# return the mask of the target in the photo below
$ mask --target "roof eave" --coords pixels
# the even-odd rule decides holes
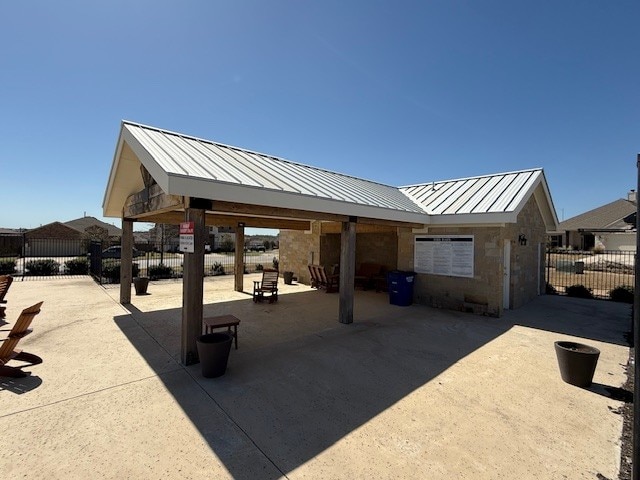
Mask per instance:
[[[168,187],[166,193],[172,195],[182,195],[221,201],[258,205],[277,208],[291,208],[322,213],[388,220],[401,222],[427,224],[431,221],[429,216],[425,213],[389,209],[368,205],[358,204],[288,192],[270,190],[251,186],[232,184],[205,179],[201,179],[174,174],[168,176]]]

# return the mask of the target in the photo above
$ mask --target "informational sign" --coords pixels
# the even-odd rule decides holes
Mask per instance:
[[[415,236],[414,261],[414,270],[418,273],[449,276],[474,277],[474,237],[461,235],[441,236]]]
[[[194,253],[194,222],[184,222],[180,224],[179,247],[180,251],[187,253]]]

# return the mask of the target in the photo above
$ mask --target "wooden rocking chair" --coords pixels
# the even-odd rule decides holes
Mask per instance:
[[[270,269],[264,269],[262,275],[262,281],[254,281],[253,292],[253,302],[263,301],[265,293],[270,294],[269,303],[277,302],[278,298],[278,270]]]

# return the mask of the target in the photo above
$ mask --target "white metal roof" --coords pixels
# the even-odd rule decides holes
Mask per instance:
[[[122,122],[120,134],[103,204],[104,216],[120,217],[127,197],[145,188],[139,166],[144,166],[166,194],[195,197],[257,205],[424,224],[513,223],[528,198],[535,193],[548,226],[553,230],[557,221],[542,169],[536,169],[454,180],[426,183],[398,188],[203,139],[129,122]]]
[[[542,213],[550,223],[557,223],[557,221],[542,168],[512,172],[419,184],[399,188],[402,192],[423,208],[426,213],[432,217],[431,223],[476,223],[480,218],[482,223],[496,222],[503,223],[515,222],[518,214],[532,194],[538,190],[540,195],[544,196],[549,206],[548,211]]]
[[[423,210],[395,187],[386,185],[297,163],[272,156],[193,137],[123,121],[119,143],[125,142],[166,194],[181,195],[279,207],[421,223],[426,220]],[[119,215],[124,201],[123,195],[130,195],[133,191],[123,192],[115,203],[110,192],[118,170],[119,157],[123,147],[119,145],[104,203],[105,215]],[[143,188],[139,184],[128,189]]]

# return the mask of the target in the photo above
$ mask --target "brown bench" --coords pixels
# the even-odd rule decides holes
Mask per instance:
[[[357,271],[355,272],[354,283],[354,287],[360,286],[365,290],[375,287],[378,292],[382,283],[381,278],[384,279],[384,268],[382,265],[374,263],[365,263],[367,262],[361,264]]]
[[[235,349],[238,350],[238,333],[237,331],[240,320],[236,317],[232,315],[224,315],[220,316],[208,317],[203,318],[203,323],[205,331],[205,334],[212,333],[214,329],[226,327],[228,331],[235,339]],[[231,330],[232,326],[234,329],[233,333]]]

